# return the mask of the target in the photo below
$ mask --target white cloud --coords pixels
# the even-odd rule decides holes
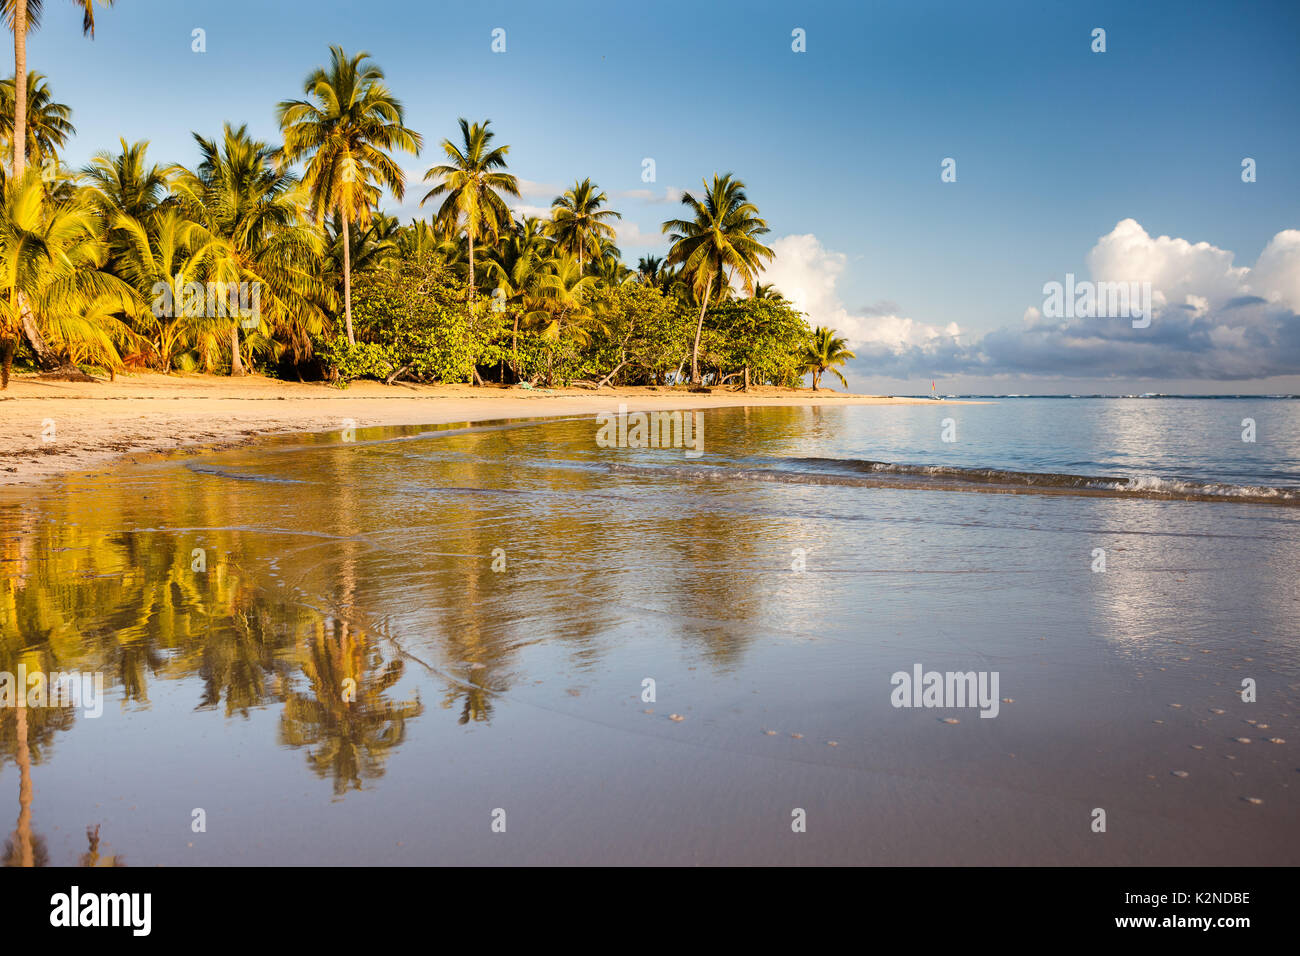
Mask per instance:
[[[620,247],[642,247],[657,246],[666,244],[667,238],[657,229],[649,231],[643,230],[635,221],[625,220],[614,220],[613,224],[617,235],[617,242]]]
[[[761,282],[770,283],[806,315],[811,325],[831,327],[847,338],[851,346],[874,346],[892,350],[923,346],[938,340],[954,340],[961,333],[955,322],[939,327],[894,314],[880,314],[875,308],[851,312],[840,299],[835,287],[848,261],[843,254],[826,249],[814,234],[784,236],[771,243],[775,256],[762,275]]]

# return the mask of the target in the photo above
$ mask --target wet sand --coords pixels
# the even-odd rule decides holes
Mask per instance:
[[[233,379],[228,377],[145,374],[92,383],[52,381],[18,375],[0,395],[0,486],[36,484],[54,475],[87,471],[117,460],[136,462],[182,449],[194,453],[245,444],[269,435],[358,427],[440,424],[616,411],[625,402],[630,411],[777,405],[934,404],[931,400],[759,387],[744,392],[718,389],[708,394],[667,387],[530,390],[513,387],[453,385],[425,386],[355,382],[345,390],[319,383],[289,383],[256,376]]]

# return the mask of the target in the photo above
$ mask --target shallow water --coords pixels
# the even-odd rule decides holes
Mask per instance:
[[[0,505],[0,670],[102,672],[107,702],[99,719],[74,710],[28,708],[22,759],[16,710],[0,708],[0,821],[24,820],[5,851],[67,866],[87,851],[86,827],[100,826],[100,852],[132,865],[258,863],[1296,863],[1300,671],[1299,510],[1213,489],[1300,487],[1300,402],[1055,401],[987,405],[729,409],[704,412],[704,450],[599,448],[591,419],[325,434],[70,479]],[[1088,494],[916,470],[895,488],[863,480],[863,461],[1197,484],[1212,500]],[[891,674],[924,670],[998,672],[999,714],[983,720],[975,708],[894,708]],[[1257,442],[1241,442],[1242,418],[1257,420]],[[1242,702],[1242,679],[1256,681],[1258,700]],[[806,811],[807,832],[792,832],[793,810]],[[1095,808],[1106,810],[1107,832],[1092,832]],[[956,442],[942,441],[943,418],[954,419]]]

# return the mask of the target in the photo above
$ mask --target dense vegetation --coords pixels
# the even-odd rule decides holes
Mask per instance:
[[[250,369],[302,379],[555,384],[794,384],[852,353],[818,354],[833,334],[811,329],[787,301],[757,279],[774,254],[761,240],[769,230],[738,178],[714,174],[699,194],[685,193],[682,217],[663,223],[671,245],[666,258],[643,257],[634,271],[623,264],[605,192],[585,178],[553,200],[550,218],[514,218],[507,202],[519,189],[489,122],[459,121],[458,135],[439,144],[440,161],[424,177],[430,219],[401,224],[377,208],[384,192],[401,201],[407,185],[396,156],[424,148],[373,60],[332,47],[328,64],[311,72],[299,96],[277,104],[282,143],[259,143],[244,128],[228,125],[215,137],[194,133],[199,162],[191,166],[153,162],[146,142],[121,142],[78,171],[65,168],[58,155],[74,132],[71,108],[57,102],[45,75],[25,72],[25,47],[16,59],[28,83],[0,83],[0,134],[7,157],[0,208],[0,360],[6,385],[12,363],[67,375],[137,369],[243,373]],[[1,0],[12,29],[19,7],[40,9],[32,0]],[[87,33],[93,32],[93,0],[75,0],[87,13]]]

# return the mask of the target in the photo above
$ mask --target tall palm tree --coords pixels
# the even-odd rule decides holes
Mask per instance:
[[[733,178],[730,173],[720,176],[714,173],[712,184],[704,181],[705,191],[700,200],[685,192],[680,201],[694,214],[691,220],[669,220],[663,224],[662,231],[669,234],[673,243],[666,261],[667,266],[681,264],[702,297],[691,359],[691,382],[696,386],[700,385],[699,348],[703,321],[714,286],[730,270],[725,280],[739,279],[747,292],[752,292],[755,275],[763,268],[760,260],[770,260],[775,253],[755,238],[768,232],[767,224],[758,214],[757,207],[748,200],[743,182]]]
[[[621,219],[621,213],[599,207],[607,201],[607,196],[587,178],[553,200],[550,230],[561,250],[577,257],[579,268],[583,268],[586,259],[599,257],[601,239],[613,240],[616,232],[607,219]]]
[[[0,0],[0,12],[15,36],[15,77],[27,75],[26,38],[28,31],[39,27],[43,8],[43,0]],[[25,170],[26,158],[27,87],[23,84],[17,84],[15,90],[15,104],[13,178],[21,179]],[[70,0],[83,11],[83,35],[94,38],[95,30],[94,8],[96,0]],[[98,0],[103,5],[112,6],[115,0]]]
[[[805,372],[811,372],[813,379],[813,391],[818,390],[820,376],[827,371],[834,373],[847,389],[847,383],[841,372],[834,366],[843,364],[847,360],[857,357],[847,347],[846,338],[836,336],[834,330],[819,326],[814,330],[812,341],[806,345],[802,359]]]
[[[351,302],[350,222],[366,225],[377,202],[383,185],[400,201],[404,197],[405,175],[389,153],[397,148],[417,155],[424,142],[419,134],[406,127],[403,106],[383,84],[384,72],[363,51],[350,59],[340,46],[331,46],[330,68],[316,68],[304,82],[305,100],[281,101],[276,112],[284,134],[283,160],[290,163],[304,158],[307,162],[303,183],[309,194],[318,229],[328,214],[338,214],[342,221],[343,272],[345,321],[348,341],[354,343]]]
[[[501,194],[519,197],[518,184],[515,176],[505,172],[509,146],[490,147],[495,134],[489,130],[490,120],[471,125],[465,118],[459,118],[462,145],[458,146],[449,139],[443,141],[442,148],[450,163],[429,168],[423,181],[436,183],[421,200],[421,206],[431,198],[447,195],[436,215],[437,225],[446,230],[463,229],[468,240],[469,294],[475,295],[474,240],[486,237],[495,242],[503,228],[509,227],[513,220]]]
[[[71,108],[54,100],[51,90],[44,75],[34,71],[28,73],[26,97],[26,137],[25,152],[38,166],[43,158],[56,156],[57,152],[76,131],[71,121]],[[5,141],[8,152],[13,143],[16,109],[14,82],[12,77],[0,81],[0,137]]]

